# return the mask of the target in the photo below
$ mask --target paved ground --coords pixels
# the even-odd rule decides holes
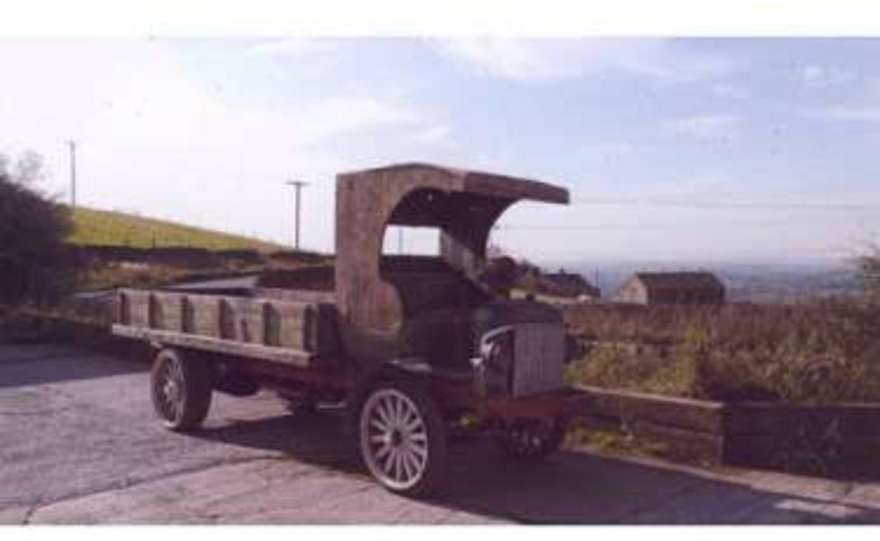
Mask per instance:
[[[270,395],[246,399],[218,396],[205,429],[187,436],[166,432],[155,423],[147,395],[147,366],[63,347],[0,345],[0,524],[33,523],[481,523],[504,522],[551,523],[733,523],[880,522],[880,484],[853,484],[749,471],[712,472],[649,461],[626,460],[572,452],[562,453],[547,462],[527,469],[503,460],[486,444],[472,442],[455,446],[448,487],[441,496],[422,502],[392,496],[369,481],[342,432],[338,416],[330,412],[315,416],[292,416]]]

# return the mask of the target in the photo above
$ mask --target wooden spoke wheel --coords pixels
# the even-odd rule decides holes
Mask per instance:
[[[359,426],[361,454],[369,471],[380,484],[390,491],[406,495],[422,495],[433,489],[445,469],[447,448],[447,437],[445,424],[439,410],[431,397],[419,387],[399,382],[387,382],[380,384],[370,392],[361,408]]]
[[[165,427],[177,431],[183,431],[200,426],[208,412],[211,403],[213,377],[211,365],[206,361],[173,349],[163,349],[156,355],[151,374],[151,397],[155,411]]]

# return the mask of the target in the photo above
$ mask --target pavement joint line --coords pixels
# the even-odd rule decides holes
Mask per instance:
[[[179,469],[174,471],[138,479],[127,478],[105,487],[74,493],[50,500],[44,501],[40,498],[33,502],[26,515],[28,521],[39,510],[52,505],[78,500],[109,492],[115,492],[128,489],[139,485],[146,484],[172,478],[178,476],[196,473],[228,465],[242,464],[247,462],[280,460],[284,458],[272,455],[259,455],[248,457],[228,457]]]
[[[30,522],[35,512],[41,507],[43,496],[39,495],[34,501],[30,503],[23,517],[22,518],[21,525],[28,525]]]
[[[63,359],[70,359],[72,356],[72,352],[68,352],[63,354],[48,355],[44,356],[27,358],[19,358],[5,359],[0,362],[0,366],[29,363],[34,362],[42,362]]]
[[[231,500],[236,500],[249,495],[261,492],[272,486],[272,482],[264,479],[265,482],[260,486],[240,492],[230,494],[211,501],[215,504]],[[292,481],[296,481],[301,479],[319,475],[325,472],[315,469],[311,469],[309,470],[297,472],[288,477],[285,477],[283,482],[286,483]]]
[[[54,408],[46,409],[38,411],[6,411],[0,410],[0,415],[12,417],[22,417],[38,415],[43,415],[59,413],[72,410],[74,408],[68,407],[63,407],[61,408]]]

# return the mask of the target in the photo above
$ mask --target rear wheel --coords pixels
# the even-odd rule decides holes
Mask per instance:
[[[371,474],[384,487],[393,492],[408,496],[423,495],[435,488],[446,467],[447,443],[447,430],[439,409],[432,398],[418,386],[403,382],[382,382],[371,391],[362,406],[359,419],[359,436],[362,457]]]
[[[200,426],[206,416],[210,406],[212,392],[213,374],[211,365],[206,361],[195,356],[171,349],[163,349],[156,355],[151,374],[151,396],[155,411],[165,427],[177,431],[183,431]]]
[[[556,418],[518,419],[509,422],[495,438],[496,442],[505,454],[511,457],[524,460],[541,460],[558,450],[563,443],[567,427],[567,419],[563,417]]]

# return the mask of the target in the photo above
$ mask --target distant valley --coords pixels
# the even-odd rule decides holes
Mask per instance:
[[[544,270],[551,271],[562,269],[571,272],[578,272],[601,288],[603,299],[611,297],[632,273],[640,271],[662,271],[705,270],[713,272],[723,281],[727,289],[727,300],[734,302],[787,303],[796,302],[808,298],[858,294],[863,288],[856,263],[847,261],[836,262],[782,263],[722,263],[716,262],[681,264],[665,262],[622,262],[570,263],[566,265],[545,265]]]

